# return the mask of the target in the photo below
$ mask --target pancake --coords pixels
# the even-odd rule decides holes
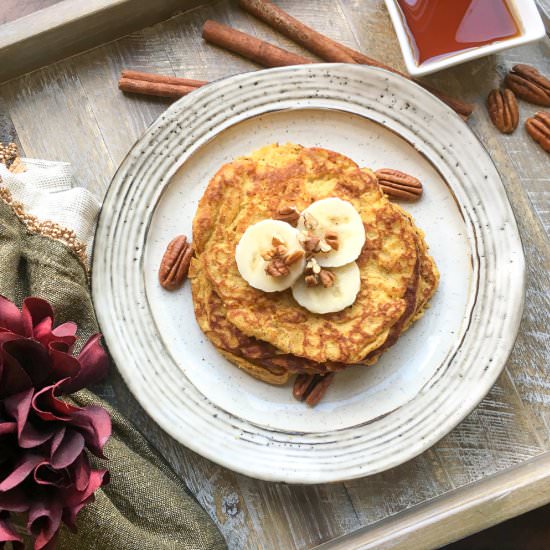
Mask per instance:
[[[381,192],[374,174],[368,170],[362,170],[346,156],[319,148],[306,148],[296,145],[270,145],[247,157],[243,157],[223,166],[210,182],[199,204],[193,226],[193,236],[198,264],[193,271],[207,278],[225,310],[225,319],[244,335],[267,343],[277,350],[276,355],[298,356],[314,363],[356,364],[385,343],[392,327],[410,311],[411,287],[418,276],[416,232],[408,219],[397,210]],[[328,197],[337,197],[351,202],[363,219],[367,240],[357,263],[361,273],[361,289],[354,304],[339,313],[316,315],[299,306],[293,299],[291,292],[265,293],[250,287],[239,274],[234,257],[236,244],[247,227],[263,219],[274,217],[279,209],[292,204],[302,211],[313,202]],[[416,299],[416,289],[412,295]]]
[[[275,348],[266,342],[247,336],[228,321],[225,315],[225,308],[198,264],[198,260],[193,260],[191,272],[192,276],[193,299],[197,318],[203,331],[222,354],[230,361],[256,378],[268,383],[277,385],[286,383],[290,376],[295,373],[322,374],[341,370],[352,365],[340,363],[316,364],[304,358],[282,354]],[[364,365],[373,365],[385,350],[395,343],[400,334],[422,315],[426,304],[435,291],[439,276],[433,260],[428,254],[423,232],[415,226],[411,217],[403,211],[414,227],[417,238],[418,262],[418,279],[414,285],[415,293],[411,286],[407,295],[408,306],[401,318],[392,328],[385,342],[360,363]]]
[[[369,366],[376,363],[384,351],[385,351],[395,344],[401,334],[407,330],[414,322],[421,318],[424,313],[429,301],[435,292],[439,282],[439,272],[433,259],[428,252],[428,247],[424,237],[424,232],[416,226],[411,215],[398,205],[394,204],[394,207],[399,210],[415,230],[417,243],[419,279],[415,299],[415,306],[413,310],[405,313],[402,317],[391,329],[387,339],[382,346],[368,354],[362,363]]]

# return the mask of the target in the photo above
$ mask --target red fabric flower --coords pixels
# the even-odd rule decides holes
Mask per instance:
[[[103,459],[103,447],[111,434],[111,422],[108,414],[103,408],[95,406],[81,407],[74,406],[61,398],[97,382],[107,374],[108,358],[99,342],[100,335],[91,336],[77,357],[72,355],[72,349],[76,341],[77,324],[70,322],[54,327],[53,309],[44,299],[26,298],[21,311],[11,302],[0,295],[0,548],[10,541],[16,550],[23,548],[23,542],[10,523],[10,513],[27,513],[27,530],[34,538],[34,550],[52,549],[62,520],[74,532],[76,516],[83,507],[94,499],[95,490],[108,482],[108,470],[95,470],[91,467],[86,450]]]

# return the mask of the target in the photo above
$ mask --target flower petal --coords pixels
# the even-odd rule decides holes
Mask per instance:
[[[27,420],[31,404],[34,391],[33,387],[4,399],[5,412],[16,421],[18,428],[18,433],[21,432]]]
[[[51,441],[50,452],[50,458],[54,452],[55,454],[55,452],[61,443],[65,435],[66,431],[66,427],[62,426],[55,434]]]
[[[32,387],[32,383],[30,378],[28,375],[16,360],[2,350],[0,345],[0,399],[20,392]]]
[[[71,465],[82,452],[85,444],[84,437],[78,432],[70,429],[66,431],[65,436],[57,449],[50,455],[50,462],[53,468],[58,469],[66,468]]]
[[[24,334],[29,337],[34,337],[38,339],[46,332],[51,332],[51,328],[53,324],[54,314],[50,304],[45,300],[34,297],[29,297],[24,300],[22,310],[22,316],[24,328]],[[34,329],[40,324],[39,334],[35,334]]]
[[[71,380],[63,384],[62,389],[65,393],[72,393],[97,383],[104,378],[107,374],[109,366],[109,358],[100,343],[101,334],[96,334],[89,339],[84,346],[78,357],[81,369],[79,374]]]
[[[5,342],[2,347],[4,357],[8,356],[17,362],[30,378],[33,386],[37,387],[41,387],[48,378],[51,371],[51,361],[47,349],[38,342],[32,340],[27,338],[20,338],[18,339]]]
[[[0,437],[8,434],[17,433],[17,424],[14,422],[3,422],[1,423],[0,424]]]
[[[71,470],[76,490],[80,492],[85,490],[89,483],[92,470],[89,461],[88,457],[86,453],[82,453],[75,461],[71,466]]]
[[[0,328],[3,328],[20,335],[24,334],[24,330],[21,312],[17,306],[9,300],[3,296],[0,296]]]
[[[64,345],[59,343],[51,343],[49,347],[51,362],[51,370],[49,382],[53,384],[57,382],[61,379],[73,379],[78,376],[81,371],[81,366],[78,359],[58,348],[64,347],[69,348]],[[61,391],[65,391],[62,386]],[[66,381],[70,383],[70,380]]]
[[[85,490],[79,492],[72,489],[66,490],[66,493],[63,505],[69,508],[78,507],[79,511],[82,507],[83,503],[101,487],[109,483],[110,477],[108,470],[91,470],[89,482]]]
[[[76,532],[76,518],[81,509],[95,500],[94,494],[98,488],[107,484],[110,480],[109,472],[106,470],[92,470],[89,477],[89,481],[82,491],[75,491],[70,489],[65,492],[63,515],[63,520],[68,527],[74,532]]]
[[[39,485],[47,485],[61,489],[67,489],[72,485],[72,481],[66,469],[59,470],[52,468],[48,461],[43,461],[35,467],[33,475],[35,482]]]
[[[0,547],[6,542],[11,542],[14,550],[22,550],[24,546],[22,538],[13,530],[7,518],[5,519],[0,518]]]
[[[58,338],[64,338],[68,336],[75,336],[77,331],[77,324],[71,321],[59,325],[52,330],[52,335]]]
[[[5,399],[4,403],[6,412],[14,419],[17,425],[18,442],[21,448],[33,448],[42,444],[52,437],[55,429],[55,426],[42,427],[39,431],[28,421],[28,417],[33,399],[33,388],[30,389]]]
[[[75,412],[81,409],[56,397],[56,389],[68,379],[63,379],[54,385],[45,387],[39,392],[35,394],[32,403],[32,407],[35,413],[42,419],[46,421],[56,421],[69,422],[71,419],[70,415]]]
[[[77,326],[74,322],[68,322],[57,327],[47,334],[43,334],[40,340],[44,346],[50,346],[53,344],[61,344],[66,347],[62,351],[70,352],[77,339],[75,335]]]
[[[35,537],[34,550],[43,550],[54,538],[59,530],[62,514],[62,504],[56,500],[41,501],[39,500],[34,502],[29,511],[28,518],[27,528]]]
[[[106,410],[98,406],[88,406],[72,413],[70,422],[71,426],[79,430],[85,438],[86,445],[91,452],[100,458],[106,458],[103,453],[103,448],[111,434],[111,420],[109,415]]]
[[[29,498],[21,488],[16,488],[12,490],[4,493],[0,493],[0,510],[4,510],[11,512],[22,513],[27,511],[30,505]]]
[[[9,491],[24,481],[39,463],[43,461],[43,457],[39,455],[30,453],[25,453],[14,469],[0,484],[0,492]]]

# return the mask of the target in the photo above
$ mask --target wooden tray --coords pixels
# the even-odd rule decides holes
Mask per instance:
[[[505,370],[485,399],[464,422],[431,449],[408,463],[378,475],[345,483],[313,486],[292,486],[257,481],[228,471],[178,445],[151,422],[114,372],[102,396],[133,420],[151,442],[160,450],[221,528],[231,548],[311,548],[323,543],[322,548],[435,548],[550,501],[550,387],[549,362],[550,213],[547,207],[548,156],[520,128],[511,136],[502,136],[492,128],[483,105],[488,91],[497,86],[506,70],[517,62],[529,62],[550,75],[550,39],[469,63],[429,78],[429,82],[478,105],[468,124],[490,152],[501,173],[520,228],[527,260],[528,280],[525,311],[520,332]],[[118,164],[141,133],[168,105],[167,101],[121,95],[116,85],[122,67],[210,80],[259,67],[205,43],[200,38],[200,27],[207,17],[223,21],[301,54],[305,52],[238,9],[235,1],[117,0],[66,0],[47,9],[0,28],[0,80],[13,79],[0,88],[1,139],[16,138],[27,156],[72,162],[78,182],[102,197]],[[287,11],[333,37],[401,69],[401,55],[382,0],[317,0],[309,3],[296,0],[280,0]],[[522,119],[538,108],[521,103]],[[23,72],[48,64],[34,73],[18,76]],[[100,44],[105,44],[73,57],[68,56]],[[163,20],[184,7],[187,11]],[[123,34],[139,28],[134,34],[119,38]]]

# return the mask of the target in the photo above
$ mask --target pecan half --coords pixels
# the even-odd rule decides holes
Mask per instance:
[[[545,151],[550,153],[550,113],[546,112],[537,112],[534,117],[531,117],[526,120],[525,125],[526,130],[529,134]]]
[[[384,168],[376,171],[375,173],[378,179],[378,182],[383,191],[388,197],[410,201],[416,201],[421,197],[423,190],[421,182],[416,178],[403,172],[394,169]]]
[[[293,206],[288,206],[280,209],[274,217],[274,219],[286,222],[295,227],[296,227],[300,216],[300,214],[297,209]]]
[[[295,381],[293,391],[293,396],[300,401],[305,401],[307,405],[312,406],[317,405],[325,394],[336,373],[330,373],[326,375],[314,375],[302,374],[298,375]]]
[[[550,106],[550,79],[541,74],[537,69],[531,66],[523,64],[516,64],[507,75],[505,81],[506,85],[520,98],[532,103],[544,106]]]
[[[507,88],[502,91],[498,89],[494,89],[489,93],[487,100],[487,105],[489,114],[492,121],[495,126],[500,132],[508,134],[513,132],[517,127],[519,120],[519,113],[517,101],[513,92]]]
[[[194,250],[191,243],[187,239],[186,235],[179,235],[172,240],[168,245],[161,261],[159,272],[159,281],[162,287],[170,291],[181,287],[187,277]]]

